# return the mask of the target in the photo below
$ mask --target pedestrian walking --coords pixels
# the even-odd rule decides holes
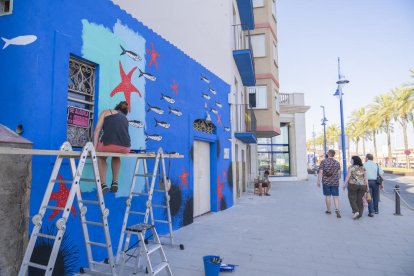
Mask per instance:
[[[368,180],[369,190],[371,194],[372,199],[368,206],[369,212],[368,216],[373,217],[373,213],[378,214],[379,212],[379,207],[378,209],[379,201],[379,193],[380,189],[383,189],[383,185],[381,181],[377,181],[378,177],[378,176],[382,176],[384,173],[380,166],[377,164],[373,162],[373,155],[371,154],[367,154],[366,157],[366,161],[364,164],[364,166],[366,170]]]
[[[317,187],[320,187],[321,180],[323,187],[323,194],[325,197],[326,209],[325,214],[331,214],[331,196],[333,199],[335,207],[335,211],[337,218],[341,218],[339,207],[339,188],[340,170],[340,166],[339,162],[334,159],[335,154],[334,150],[330,149],[327,154],[327,158],[321,161],[317,181]]]
[[[348,173],[345,180],[343,188],[345,190],[348,184],[348,196],[350,204],[352,209],[353,215],[353,219],[357,219],[362,217],[363,212],[364,208],[363,199],[364,196],[368,190],[368,182],[367,178],[366,171],[359,156],[352,156],[351,161],[351,165],[348,170]]]

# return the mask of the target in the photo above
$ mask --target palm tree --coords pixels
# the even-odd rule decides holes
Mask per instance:
[[[358,142],[360,138],[362,141],[363,152],[364,156],[366,154],[365,145],[365,141],[368,134],[368,133],[365,122],[364,121],[365,114],[366,112],[365,107],[362,107],[353,111],[351,115],[350,121],[355,123],[355,136],[359,137]]]
[[[370,110],[375,110],[377,113],[377,119],[379,119],[383,128],[386,133],[387,137],[387,146],[388,150],[387,159],[387,166],[390,166],[392,163],[392,155],[391,140],[392,124],[391,122],[395,112],[393,104],[392,95],[390,94],[384,94],[375,97],[374,102],[370,107]]]
[[[360,138],[358,135],[356,122],[352,121],[351,121],[347,124],[346,128],[346,132],[350,140],[355,142],[356,148],[356,155],[359,155],[359,142]]]
[[[340,134],[340,129],[338,125],[334,124],[331,124],[327,126],[326,131],[326,137],[327,143],[334,147],[337,142],[338,142],[338,138]]]
[[[412,115],[412,111],[414,107],[413,93],[413,89],[409,87],[398,87],[392,90],[393,99],[393,107],[396,112],[394,115],[394,120],[399,122],[401,124],[403,131],[404,145],[405,151],[408,151],[407,125],[409,120]],[[409,157],[410,156],[406,155],[406,168],[410,167],[409,161]]]

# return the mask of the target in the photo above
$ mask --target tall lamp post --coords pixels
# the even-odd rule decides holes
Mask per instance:
[[[341,127],[341,143],[342,149],[343,169],[343,179],[345,180],[347,173],[346,153],[345,134],[344,124],[343,107],[343,97],[342,88],[344,85],[349,83],[349,80],[345,79],[345,78],[340,72],[340,59],[338,56],[338,74],[337,89],[334,95],[334,96],[338,96],[340,101],[340,107]]]
[[[325,116],[325,107],[323,105],[319,106],[323,109],[323,115],[322,122],[321,126],[322,124],[324,131],[324,158],[326,158],[327,150],[326,132],[326,122],[328,121]]]

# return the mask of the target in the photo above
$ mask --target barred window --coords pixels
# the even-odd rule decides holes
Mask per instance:
[[[0,0],[0,15],[4,15],[11,14],[12,12],[13,4],[13,0]]]
[[[82,147],[89,141],[91,141],[92,134],[95,90],[95,81],[96,67],[95,65],[84,60],[79,59],[72,56],[69,60],[68,101],[67,112],[67,141],[69,141],[73,147]]]
[[[214,134],[215,132],[215,128],[214,124],[210,121],[206,120],[198,119],[193,121],[193,129],[196,131],[203,132],[211,134]]]

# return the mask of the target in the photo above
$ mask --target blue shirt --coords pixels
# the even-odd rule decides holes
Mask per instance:
[[[363,164],[366,170],[367,178],[369,180],[376,180],[377,178],[377,173],[379,167],[379,174],[381,175],[384,173],[380,166],[378,165],[371,160],[369,160]]]

